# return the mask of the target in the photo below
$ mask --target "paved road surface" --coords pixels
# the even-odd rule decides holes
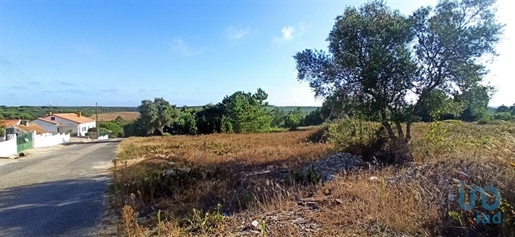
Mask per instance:
[[[22,157],[17,160],[0,160],[0,236],[91,236],[96,227],[100,224],[103,211],[106,206],[106,194],[109,177],[107,170],[112,163],[119,141],[108,140],[101,143],[76,144],[33,151],[28,157]]]

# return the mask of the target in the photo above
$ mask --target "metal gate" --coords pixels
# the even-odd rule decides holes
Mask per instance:
[[[30,133],[28,134],[20,134],[17,138],[17,152],[19,153],[28,149],[32,148],[32,134]]]

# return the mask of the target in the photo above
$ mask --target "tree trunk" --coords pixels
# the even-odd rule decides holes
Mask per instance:
[[[412,122],[410,121],[408,121],[406,125],[406,132],[405,143],[409,144],[411,139],[411,130]]]
[[[395,121],[395,124],[397,129],[398,135],[398,139],[404,139],[404,134],[402,129],[402,125],[401,125],[400,121]]]
[[[385,109],[381,109],[381,119],[383,127],[387,130],[389,137],[392,139],[396,137],[390,124],[387,119],[387,117]]]

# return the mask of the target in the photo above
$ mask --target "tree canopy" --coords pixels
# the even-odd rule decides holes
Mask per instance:
[[[408,17],[390,8],[382,1],[376,1],[365,4],[359,8],[349,7],[338,17],[327,39],[329,43],[329,52],[307,49],[294,55],[297,65],[298,77],[299,81],[308,81],[318,97],[336,97],[351,101],[353,109],[368,116],[378,115],[382,126],[387,132],[390,139],[409,143],[411,136],[410,131],[412,123],[418,119],[417,115],[430,103],[437,90],[441,95],[456,97],[467,103],[468,94],[482,92],[481,82],[487,71],[482,62],[485,56],[495,56],[495,45],[499,40],[502,27],[495,19],[493,4],[494,0],[449,0],[439,2],[435,8],[421,7]],[[483,98],[480,103],[470,103],[472,110],[477,104],[486,107]]]

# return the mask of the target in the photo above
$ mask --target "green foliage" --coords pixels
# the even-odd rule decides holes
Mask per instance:
[[[4,137],[6,135],[6,131],[5,128],[1,127],[0,128],[0,137]]]
[[[445,141],[446,136],[447,132],[447,128],[440,122],[433,122],[428,130],[425,135],[425,137],[431,144],[436,145],[444,143]]]
[[[217,228],[225,219],[225,218],[221,211],[222,205],[218,204],[215,210],[209,211],[205,213],[201,211],[194,208],[191,218],[185,220],[188,222],[188,230],[195,233],[201,232],[202,233],[208,233]]]
[[[362,120],[349,118],[346,118],[330,124],[327,129],[327,133],[328,141],[334,144],[338,148],[343,151],[349,152],[358,155],[365,155],[365,151],[373,145],[379,137],[385,138],[385,134],[380,131],[381,126],[378,123],[368,122]]]
[[[212,103],[207,105],[203,106],[202,110],[196,113],[196,121],[198,132],[201,134],[219,133],[222,132],[222,121],[224,110],[222,104],[213,105]]]
[[[1,116],[7,119],[22,119],[31,120],[36,118],[45,116],[48,111],[52,111],[54,113],[76,113],[77,111],[81,111],[83,116],[89,117],[95,114],[97,108],[99,113],[120,112],[133,112],[137,111],[137,107],[106,107],[84,106],[70,107],[54,106],[20,106],[14,107],[0,106],[0,116]]]
[[[195,117],[195,111],[185,107],[178,111],[176,113],[177,119],[173,122],[171,123],[172,133],[173,134],[185,134],[194,135],[198,133],[198,130]]]
[[[461,119],[465,121],[476,121],[481,119],[482,117],[487,115],[488,104],[490,97],[490,95],[493,89],[490,87],[478,85],[467,89],[462,94],[458,96],[458,100],[461,100],[465,105],[465,109],[461,115]]]
[[[300,108],[295,109],[297,110],[291,111],[286,115],[284,122],[284,126],[285,128],[289,128],[291,130],[295,130],[300,126],[304,116],[303,115],[301,110],[300,109]]]
[[[495,55],[495,44],[499,41],[502,27],[495,19],[494,1],[465,1],[451,0],[439,2],[435,8],[423,7],[415,11],[410,17],[406,17],[392,10],[381,1],[368,2],[359,8],[347,7],[343,15],[338,16],[328,38],[329,44],[329,54],[323,51],[307,49],[295,55],[299,81],[308,81],[318,97],[335,98],[350,115],[368,119],[378,117],[390,140],[395,141],[396,146],[408,149],[407,145],[411,137],[411,126],[419,114],[426,117],[450,111],[455,114],[464,103],[465,109],[461,115],[463,120],[480,119],[485,113],[492,88],[480,84],[486,71],[479,58]],[[415,101],[409,101],[407,96],[409,91],[415,94]],[[438,102],[436,106],[430,107],[431,100]],[[451,106],[450,99],[451,95],[456,104]],[[403,146],[397,141],[404,141]]]
[[[494,117],[495,119],[500,120],[506,120],[504,121],[514,120],[515,118],[510,112],[499,112],[494,115]]]
[[[465,108],[464,107],[464,103],[457,102],[452,98],[447,95],[444,91],[437,89],[428,93],[427,97],[417,113],[417,115],[421,121],[428,122],[432,121],[459,117]]]
[[[276,107],[272,110],[271,109],[271,114],[273,117],[271,125],[274,127],[283,127],[284,125],[285,115],[286,117],[285,111]]]
[[[138,108],[138,112],[140,112],[141,116],[141,124],[147,135],[148,134],[153,134],[156,132],[161,135],[164,133],[164,127],[172,123],[178,116],[177,110],[175,105],[170,105],[170,103],[162,98],[155,98],[154,101],[147,100],[143,100],[141,104]]]
[[[147,135],[147,133],[144,128],[142,124],[142,122],[140,118],[137,119],[129,122],[127,122],[123,127],[124,135],[125,137],[136,136],[143,136]]]
[[[492,123],[492,117],[489,115],[484,115],[478,120],[478,124],[485,125],[483,124],[488,124]]]
[[[497,113],[501,113],[506,112],[510,113],[510,108],[506,106],[504,104],[500,106],[496,109],[495,113],[496,112]]]
[[[268,104],[264,102],[268,96],[260,87],[255,94],[241,92],[237,92],[224,98],[221,105],[228,122],[230,122],[233,132],[238,133],[260,132],[268,130],[272,122],[273,118],[267,108]]]
[[[107,130],[108,130],[109,137],[123,137],[124,131],[122,126],[115,122],[101,122],[99,126],[100,128],[104,128]]]

